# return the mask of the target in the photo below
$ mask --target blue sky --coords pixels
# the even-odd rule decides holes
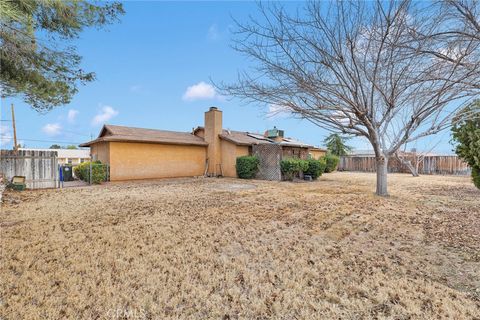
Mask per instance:
[[[248,68],[248,60],[230,48],[232,17],[241,21],[247,19],[249,14],[255,14],[256,4],[248,2],[125,2],[126,13],[118,24],[109,26],[107,30],[87,29],[75,43],[83,58],[83,69],[96,72],[97,80],[82,87],[69,105],[59,107],[45,114],[40,114],[18,99],[8,98],[2,101],[1,116],[3,120],[11,119],[9,104],[13,102],[15,106],[18,140],[28,147],[47,147],[54,143],[64,145],[84,142],[97,135],[103,123],[188,132],[194,127],[203,124],[203,114],[211,106],[218,106],[223,112],[224,128],[254,132],[262,132],[274,126],[285,130],[286,135],[316,145],[321,145],[324,138],[329,133],[306,121],[302,121],[284,116],[268,117],[268,106],[256,104],[246,105],[235,99],[231,100],[218,96],[209,86],[209,81],[234,81],[238,71]],[[448,142],[449,136],[448,132],[433,139],[418,143],[419,150],[431,146],[442,140],[434,150],[438,152],[450,153],[452,148]],[[2,121],[2,148],[11,148],[11,130],[9,121]],[[369,149],[368,142],[356,138],[349,143],[358,149]]]

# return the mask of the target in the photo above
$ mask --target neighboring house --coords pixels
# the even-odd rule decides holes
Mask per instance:
[[[86,149],[51,149],[29,148],[19,148],[19,150],[42,151],[56,151],[57,153],[58,164],[70,164],[74,166],[79,164],[90,160],[90,150]]]
[[[228,177],[237,177],[235,165],[237,157],[252,154],[252,146],[262,144],[272,144],[281,145],[283,157],[290,157],[308,158],[310,154],[319,154],[323,150],[284,136],[283,131],[275,128],[262,134],[227,130],[222,128],[222,112],[215,107],[211,107],[205,114],[205,122],[203,127],[198,127],[190,133],[148,129],[111,125],[104,125],[97,139],[81,144],[82,147],[90,147],[93,160],[99,160],[110,165],[110,177],[112,181],[121,180],[198,176],[208,175],[213,176],[222,175]]]

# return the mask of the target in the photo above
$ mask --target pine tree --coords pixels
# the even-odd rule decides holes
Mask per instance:
[[[324,141],[325,145],[327,146],[327,150],[332,154],[338,156],[344,156],[348,154],[352,149],[350,146],[346,145],[346,141],[350,139],[349,138],[340,136],[340,135],[336,133],[331,133]]]
[[[11,0],[9,1],[0,1],[0,43],[1,47],[0,58],[0,87],[2,96],[20,96],[37,111],[47,111],[58,105],[69,103],[72,97],[78,90],[78,85],[95,80],[95,73],[84,71],[80,66],[81,58],[72,42],[87,27],[102,27],[117,20],[118,16],[124,13],[122,4],[114,2],[107,2],[103,4],[93,4],[84,0]]]

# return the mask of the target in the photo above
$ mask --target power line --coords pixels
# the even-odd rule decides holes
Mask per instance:
[[[77,135],[81,136],[90,137],[90,135],[81,133],[73,132],[74,131],[64,130],[62,129],[61,131]]]
[[[18,138],[18,140],[25,141],[42,142],[58,143],[75,144],[81,144],[82,142],[63,141],[61,140],[48,140],[30,139]],[[0,140],[5,140],[10,141],[11,139],[11,137],[0,137]]]

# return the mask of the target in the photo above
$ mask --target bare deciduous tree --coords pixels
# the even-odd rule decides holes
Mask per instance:
[[[420,165],[424,163],[425,157],[429,155],[433,151],[440,141],[439,141],[429,149],[422,152],[417,152],[416,148],[411,151],[412,152],[407,152],[406,149],[407,145],[405,143],[403,151],[397,150],[394,155],[397,160],[411,172],[412,176],[419,177],[419,169]]]
[[[387,195],[387,166],[389,157],[393,156],[402,145],[429,135],[437,133],[450,125],[451,119],[462,103],[479,93],[479,71],[470,64],[479,62],[480,46],[478,41],[458,42],[456,37],[451,36],[447,40],[442,34],[450,27],[432,16],[436,8],[421,2],[402,1],[396,2],[339,2],[308,3],[297,15],[288,14],[282,7],[259,5],[262,20],[252,19],[246,24],[238,23],[234,48],[254,61],[253,68],[240,74],[236,83],[218,86],[224,93],[242,98],[249,102],[260,102],[280,107],[323,128],[340,133],[364,137],[369,140],[375,153],[377,168],[377,195]]]

